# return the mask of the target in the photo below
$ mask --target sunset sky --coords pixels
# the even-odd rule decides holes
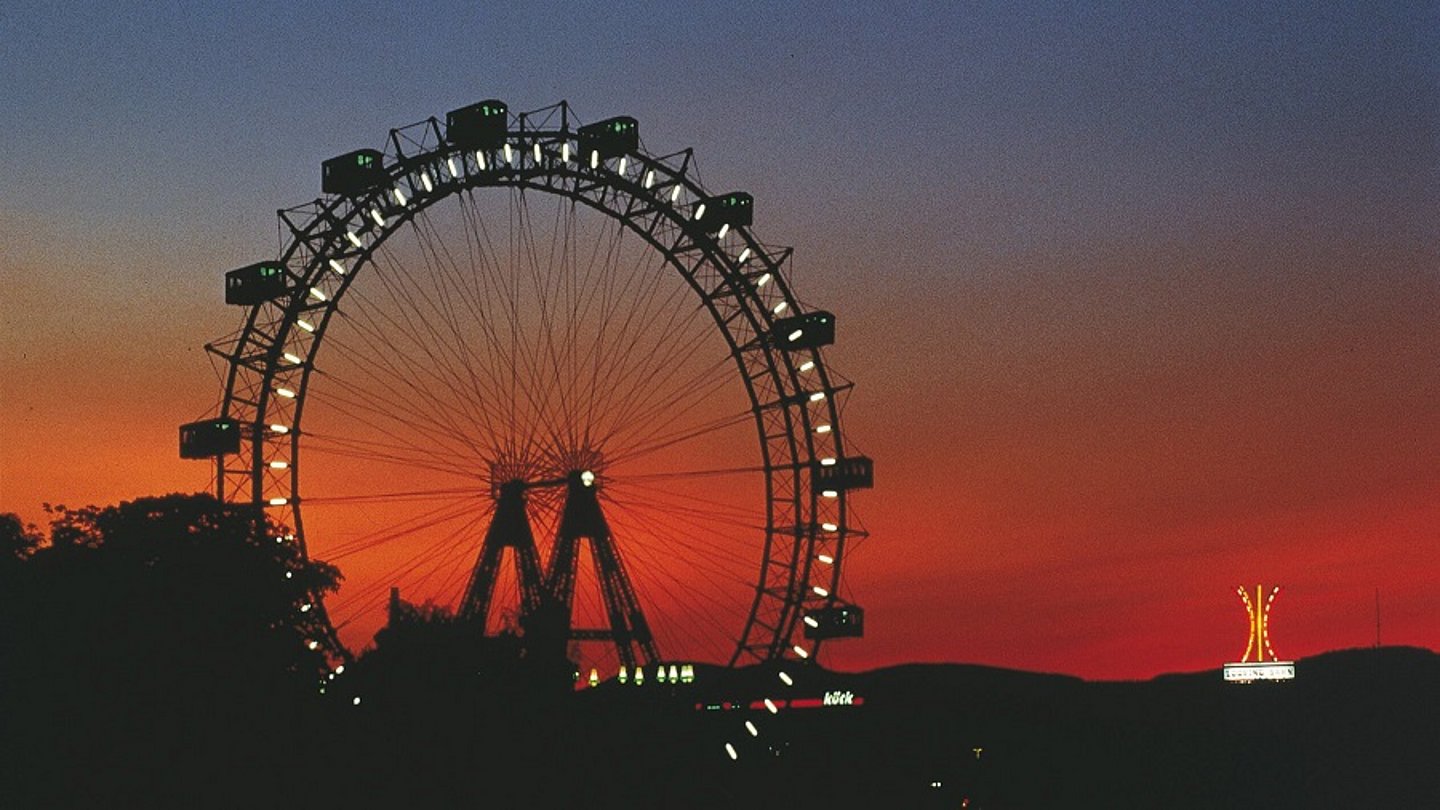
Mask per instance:
[[[54,7],[21,1],[0,6],[0,106],[6,113],[0,191],[0,509],[43,525],[42,501],[77,506],[209,487],[209,467],[177,459],[176,426],[215,413],[221,386],[201,346],[236,327],[219,283],[225,270],[277,255],[275,211],[316,197],[321,159],[381,142],[389,129],[492,96],[520,112],[567,99],[584,120],[633,114],[652,153],[694,147],[707,186],[755,194],[757,235],[796,248],[791,280],[805,302],[837,312],[840,336],[826,358],[858,384],[845,415],[848,442],[876,460],[876,488],[853,499],[871,535],[848,560],[848,593],[867,609],[867,638],[827,647],[827,664],[853,669],[912,661],[959,661],[1117,679],[1217,667],[1245,649],[1244,610],[1233,587],[1281,584],[1271,633],[1282,658],[1374,643],[1378,588],[1383,642],[1440,649],[1440,6],[1391,2],[1320,11],[1312,3],[1116,4],[714,4],[703,13],[635,3],[394,6],[273,3]]]

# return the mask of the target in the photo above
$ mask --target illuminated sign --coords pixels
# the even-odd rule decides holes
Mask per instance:
[[[1223,669],[1224,680],[1232,682],[1247,683],[1259,680],[1281,681],[1295,679],[1295,667],[1293,662],[1284,662],[1274,661],[1259,663],[1236,663],[1226,664]]]
[[[1271,681],[1284,681],[1295,679],[1295,666],[1293,662],[1278,660],[1270,641],[1269,616],[1280,587],[1274,587],[1266,597],[1263,587],[1257,584],[1253,601],[1245,588],[1237,588],[1237,593],[1244,605],[1247,615],[1248,638],[1246,648],[1239,662],[1226,664],[1223,669],[1224,680],[1228,682],[1245,683],[1262,680]]]
[[[776,712],[786,709],[803,709],[862,706],[865,702],[864,697],[847,690],[826,691],[821,697],[757,700],[747,702],[739,701],[722,701],[710,703],[696,703],[693,708],[697,711],[724,711],[739,710],[747,708],[753,711],[771,711]]]

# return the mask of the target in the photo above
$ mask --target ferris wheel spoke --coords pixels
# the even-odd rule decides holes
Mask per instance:
[[[556,346],[556,332],[555,312],[558,302],[551,300],[558,297],[567,267],[556,268],[554,258],[556,238],[552,238],[548,259],[542,260],[539,246],[535,240],[535,229],[525,224],[530,218],[528,197],[523,190],[518,193],[518,213],[522,222],[520,230],[522,252],[525,256],[535,296],[538,315],[539,338],[532,347],[535,352],[535,366],[552,370],[540,380],[532,380],[532,385],[540,390],[539,399],[546,404],[546,424],[552,445],[566,445],[568,420],[569,398],[564,371]],[[557,211],[557,217],[563,213],[563,207]]]
[[[347,366],[334,373],[326,372],[326,376],[358,388],[360,380],[349,382],[347,372],[362,372],[386,393],[394,410],[392,418],[398,419],[400,414],[413,414],[430,422],[453,440],[459,440],[478,450],[465,439],[468,432],[462,428],[462,423],[473,424],[473,416],[467,415],[464,405],[482,406],[483,394],[468,398],[452,382],[429,371],[426,363],[410,357],[392,341],[384,339],[372,323],[367,323],[363,314],[351,317],[356,335],[365,347],[354,347],[338,336],[330,338],[347,351]],[[437,390],[450,392],[451,400],[438,395]],[[430,406],[430,412],[416,407],[417,402]],[[368,392],[374,392],[374,386],[364,388]]]
[[[408,457],[388,455],[358,450],[347,450],[338,448],[319,446],[313,444],[307,447],[308,451],[321,455],[360,460],[400,467],[413,471],[418,469],[447,474],[464,478],[474,478],[475,474],[452,467],[439,465]]]
[[[680,446],[688,442],[730,430],[753,420],[753,414],[747,412],[735,416],[720,418],[693,428],[686,428],[661,435],[646,443],[623,449],[613,457],[615,463],[631,463],[664,450]]]
[[[638,591],[652,596],[658,591],[664,594],[669,605],[688,605],[687,618],[703,621],[710,626],[709,632],[698,636],[679,620],[662,622],[656,630],[687,635],[691,644],[699,646],[716,644],[717,637],[728,647],[739,641],[735,633],[736,592],[748,587],[751,582],[739,571],[721,572],[715,567],[713,558],[675,554],[672,547],[662,554],[654,551],[647,544],[632,543],[626,545],[624,553],[640,565],[635,565]],[[661,540],[672,540],[676,532],[667,529],[657,521],[628,510],[622,510],[616,522],[623,530],[628,528]],[[697,583],[692,576],[682,577],[677,569],[682,568],[687,575],[698,567],[706,572],[706,576]]]
[[[701,522],[697,525],[709,533],[724,537],[755,537],[756,533],[765,531],[765,515],[761,512],[738,508],[731,503],[707,498],[692,491],[682,491],[633,484],[606,487],[606,497],[625,508],[647,508],[683,519],[693,518]]]
[[[711,346],[712,336],[694,334],[694,325],[698,319],[691,317],[694,313],[682,305],[684,288],[677,285],[660,305],[669,314],[663,321],[658,317],[648,317],[620,354],[625,365],[616,370],[616,384],[610,389],[611,393],[625,392],[627,400],[634,399],[637,391],[642,388],[651,397],[703,347]],[[661,371],[668,367],[668,375],[657,378]],[[683,313],[687,320],[676,322]]]
[[[649,316],[653,309],[660,285],[652,284],[644,296],[627,314],[619,326],[619,334],[611,353],[611,361],[605,365],[602,378],[606,383],[596,409],[603,413],[610,412],[617,400],[624,402],[624,395],[633,392],[634,386],[645,383],[646,379],[635,370],[644,363],[635,358],[644,358],[640,350],[647,321],[653,323]],[[670,297],[675,298],[683,288],[677,287],[671,290]],[[663,362],[664,354],[659,359]]]
[[[641,423],[665,407],[665,403],[675,403],[688,396],[697,401],[706,401],[708,397],[697,395],[696,389],[703,380],[727,379],[720,373],[731,361],[728,356],[702,365],[695,357],[709,344],[700,340],[691,340],[682,352],[672,352],[658,344],[651,351],[651,362],[633,377],[632,388],[642,388],[638,393],[632,391],[628,411],[632,415],[626,422]],[[612,432],[623,425],[618,419],[610,431]],[[676,376],[688,371],[688,375],[678,380]]]
[[[648,416],[648,405],[657,398],[682,398],[686,395],[695,395],[693,390],[675,383],[676,375],[690,374],[685,381],[692,383],[702,379],[725,379],[714,372],[723,367],[723,359],[710,363],[697,363],[697,356],[709,343],[683,331],[671,320],[653,319],[649,325],[656,334],[647,340],[644,331],[635,334],[617,354],[621,358],[608,373],[608,378],[613,380],[600,405],[600,411],[612,413],[612,422],[602,431],[610,435],[625,422],[637,422],[636,414]],[[624,422],[613,416],[612,404],[617,401],[624,405],[627,416]],[[685,307],[674,306],[671,312],[671,319],[677,311]]]
[[[435,258],[437,297],[445,306],[446,322],[458,345],[466,347],[461,355],[465,370],[475,391],[483,398],[498,400],[504,385],[495,375],[498,344],[489,313],[486,312],[483,300],[465,281],[466,274],[460,270],[453,251],[439,235],[427,216],[424,222],[427,231],[433,234],[433,247]],[[461,333],[460,314],[449,301],[453,298],[459,300],[469,315],[469,321],[479,329],[490,363],[478,363],[470,341]],[[492,436],[496,434],[495,414],[488,408],[481,408],[485,431]],[[467,251],[473,255],[473,247],[470,242],[470,231],[467,227]],[[479,274],[471,273],[472,278]]]
[[[474,487],[460,488],[419,490],[379,493],[372,493],[338,496],[307,496],[306,503],[310,505],[331,505],[351,503],[360,503],[449,500],[459,497],[475,495],[476,491]]]
[[[537,380],[547,380],[554,375],[546,375],[532,340],[522,344],[519,337],[525,326],[520,322],[521,295],[517,262],[504,262],[492,256],[488,261],[479,262],[480,276],[485,279],[485,289],[499,301],[509,333],[506,347],[506,337],[491,330],[485,331],[492,355],[503,360],[496,364],[502,371],[507,370],[509,379],[502,384],[508,401],[509,452],[528,455],[536,445],[546,443],[559,434],[556,417],[542,395]],[[484,230],[482,223],[473,229],[481,236],[475,241],[494,247]],[[508,275],[497,269],[508,264],[513,269]],[[512,217],[516,206],[512,199]],[[525,411],[516,407],[523,403]]]
[[[664,431],[688,416],[696,409],[713,407],[714,400],[726,387],[721,381],[712,379],[702,384],[703,375],[697,373],[685,382],[687,386],[678,388],[662,401],[643,403],[622,422],[618,420],[603,436],[607,444],[618,445],[617,452],[623,454],[634,451],[630,448],[649,446]],[[753,418],[753,414],[747,411],[744,417]]]
[[[376,252],[385,256],[385,261],[374,263],[378,271],[385,265],[391,266],[388,272],[376,272],[399,313],[399,319],[378,307],[382,316],[391,324],[391,329],[405,337],[411,346],[416,346],[423,357],[413,359],[404,368],[423,368],[433,381],[451,394],[464,412],[466,406],[483,407],[485,397],[465,394],[467,378],[455,368],[450,356],[456,354],[468,354],[468,348],[460,341],[461,345],[452,345],[433,324],[429,316],[420,308],[416,297],[406,286],[411,275],[396,267],[396,263],[385,250]],[[376,328],[375,332],[384,340],[384,331]],[[392,350],[404,354],[391,341]],[[468,419],[474,424],[476,420],[472,412]],[[408,285],[419,283],[410,279]]]
[[[654,481],[664,481],[687,478],[710,478],[722,476],[752,475],[766,472],[767,468],[763,466],[737,467],[691,470],[630,475],[621,476],[611,475],[607,477],[610,485],[638,484]]]
[[[460,390],[470,392],[471,396],[462,397],[461,402],[477,428],[483,426],[486,432],[493,434],[494,426],[489,410],[484,407],[485,400],[493,398],[498,389],[493,376],[483,381],[478,373],[470,338],[464,334],[450,294],[453,285],[448,279],[455,274],[449,269],[449,252],[442,239],[432,236],[434,229],[426,213],[422,212],[412,221],[427,272],[424,276],[434,288],[433,293],[420,288],[418,272],[409,274],[418,297],[426,301],[448,334],[448,342],[436,339],[436,346],[446,345],[452,350],[446,354],[454,358],[455,364],[447,362],[446,366]],[[432,337],[442,331],[432,325],[430,317],[421,317]]]
[[[628,319],[617,324],[612,308],[623,295],[615,287],[619,270],[621,235],[620,227],[616,224],[605,234],[606,238],[598,241],[590,260],[590,271],[598,265],[598,279],[586,301],[583,315],[588,323],[590,306],[594,306],[596,295],[600,298],[595,338],[589,342],[584,354],[576,358],[574,375],[578,381],[588,368],[589,378],[585,388],[585,424],[588,432],[598,429],[599,411],[610,398],[599,395],[613,390],[613,380],[606,375],[603,359],[612,355],[612,342],[617,338],[616,327],[620,328],[619,337],[623,337],[624,329],[629,323]],[[652,266],[640,266],[626,278],[626,289],[645,281]],[[599,247],[603,243],[606,249],[602,257]]]
[[[338,544],[326,550],[325,557],[331,562],[375,549],[379,547],[414,535],[420,531],[444,524],[477,513],[477,509],[473,504],[462,501],[451,501],[419,514],[409,516],[379,528],[373,529],[365,534]]]
[[[463,466],[467,459],[473,462],[484,454],[462,435],[457,435],[453,428],[427,416],[414,414],[414,407],[406,407],[402,410],[391,402],[391,408],[380,407],[386,404],[382,399],[377,405],[377,397],[370,397],[367,402],[359,399],[366,395],[359,391],[349,397],[337,390],[339,384],[324,394],[315,394],[314,401],[343,418],[342,424],[353,431],[358,426],[363,426],[409,447],[412,451],[443,463],[448,461]],[[411,416],[408,420],[398,418],[397,410]]]
[[[352,598],[359,600],[373,594],[386,592],[392,583],[400,582],[416,569],[446,555],[462,555],[469,553],[466,544],[483,524],[484,516],[468,509],[464,514],[450,516],[443,521],[436,521],[423,527],[428,528],[459,518],[469,517],[468,521],[455,525],[437,539],[432,539],[399,564],[391,567],[369,584],[352,594]]]
[[[340,602],[336,614],[349,613],[348,617],[338,623],[337,629],[343,628],[357,618],[373,611],[388,598],[388,590],[392,583],[400,582],[422,566],[429,565],[434,566],[462,556],[457,543],[434,543],[404,565],[390,571],[383,577]],[[476,529],[478,521],[458,528],[448,536],[448,540],[455,541]]]
[[[496,380],[496,390],[502,392],[500,402],[506,404],[504,423],[508,426],[510,440],[512,444],[517,433],[516,394],[515,387],[519,360],[511,350],[511,342],[495,328],[495,323],[501,319],[486,311],[483,301],[496,300],[512,335],[515,329],[514,314],[508,305],[507,285],[500,268],[504,263],[475,203],[473,191],[467,190],[461,199],[467,234],[467,247],[470,253],[476,286],[472,288],[477,307],[485,316],[480,322],[490,360],[489,365]]]
[[[437,472],[448,473],[466,479],[477,478],[477,471],[473,462],[466,464],[467,457],[441,454],[429,448],[407,443],[392,443],[346,436],[340,436],[306,431],[312,442],[308,448],[324,453],[369,459],[394,465],[418,467]]]
[[[644,508],[662,511],[670,518],[686,523],[703,532],[721,539],[722,545],[716,547],[724,553],[732,553],[736,538],[760,536],[765,530],[763,516],[741,513],[716,505],[697,507],[689,504],[695,496],[682,496],[671,493],[660,493],[652,490],[643,492],[629,491],[608,494],[609,499],[624,508],[642,504]]]

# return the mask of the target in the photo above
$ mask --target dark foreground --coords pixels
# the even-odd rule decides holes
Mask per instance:
[[[791,669],[797,685],[786,688],[773,670],[699,671],[694,684],[610,684],[573,694],[548,688],[534,671],[476,673],[476,662],[376,661],[324,696],[207,695],[204,689],[152,690],[72,679],[67,689],[26,700],[5,694],[0,802],[5,807],[289,807],[307,805],[370,807],[962,807],[1009,808],[1440,807],[1440,655],[1414,648],[1335,652],[1299,662],[1297,681],[1285,684],[1226,685],[1216,672],[1161,677],[1148,682],[1104,683],[963,665],[913,665],[854,675]],[[777,713],[748,705],[766,696],[779,700]],[[786,699],[820,699],[814,708],[784,708]]]

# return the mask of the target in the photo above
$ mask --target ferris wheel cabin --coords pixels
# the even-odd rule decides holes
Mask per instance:
[[[784,349],[796,349],[817,348],[835,343],[835,315],[826,311],[815,311],[774,321],[771,334],[776,345]]]
[[[862,637],[864,628],[864,610],[857,605],[847,604],[823,608],[812,609],[806,612],[804,623],[804,634],[807,640]]]
[[[240,446],[240,434],[238,422],[232,419],[209,419],[180,426],[180,458],[185,459],[210,459],[221,455],[238,453]]]
[[[844,490],[873,488],[873,461],[867,456],[853,456],[844,458],[823,460],[812,468],[812,486],[816,491],[829,492]]]
[[[508,134],[508,107],[505,102],[492,99],[473,104],[448,112],[446,118],[446,140],[453,145],[470,150],[491,150],[501,148]]]
[[[694,206],[693,219],[698,222],[706,233],[716,233],[727,227],[749,227],[753,221],[753,195],[739,191],[700,199]]]
[[[579,127],[577,131],[577,142],[580,155],[588,160],[591,156],[599,160],[603,160],[623,155],[639,149],[638,122],[634,117],[620,116]]]
[[[371,149],[363,149],[347,153],[327,160],[322,163],[322,192],[352,196],[362,193],[385,182],[387,175],[384,169],[382,152]]]
[[[287,283],[284,265],[274,261],[266,261],[229,271],[225,274],[225,302],[230,305],[253,306],[282,296],[286,292]]]

